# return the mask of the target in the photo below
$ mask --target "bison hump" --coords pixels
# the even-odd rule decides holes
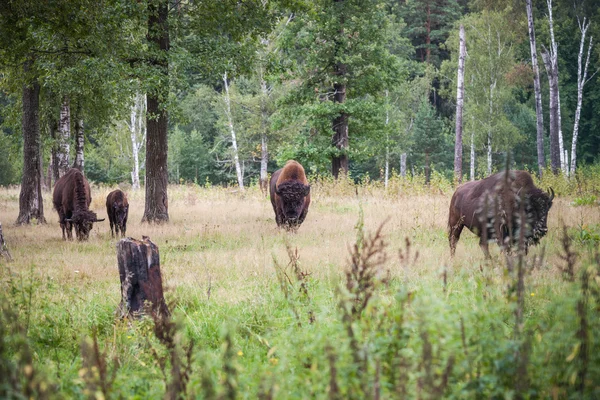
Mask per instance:
[[[277,180],[277,188],[284,182],[289,181],[295,181],[300,182],[303,184],[308,184],[303,166],[299,163],[293,160],[289,160],[286,164],[281,171]]]

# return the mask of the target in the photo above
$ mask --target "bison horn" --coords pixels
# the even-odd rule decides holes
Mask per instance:
[[[105,220],[105,218],[101,219],[96,219],[92,222],[101,222]]]
[[[281,194],[281,193],[275,184],[275,194],[280,196]]]
[[[310,185],[305,185],[304,188],[304,194],[305,196],[309,195],[310,191]]]
[[[555,195],[554,191],[550,186],[549,191],[550,197],[550,201],[552,201],[554,199]]]
[[[68,222],[73,222],[73,220],[71,219],[66,219],[63,221]]]

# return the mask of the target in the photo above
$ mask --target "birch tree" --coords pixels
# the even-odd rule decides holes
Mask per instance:
[[[70,149],[70,141],[71,137],[70,128],[70,105],[68,96],[64,96],[61,104],[58,131],[58,142],[56,158],[57,162],[57,166],[59,174],[59,178],[63,176],[67,172],[70,167],[69,161]]]
[[[241,165],[240,160],[238,149],[238,145],[233,121],[233,115],[231,109],[231,101],[227,76],[227,71],[223,75],[223,80],[225,91],[223,98],[225,105],[225,112],[227,120],[229,130],[231,137],[232,152],[234,165],[235,166],[238,185],[241,191],[244,191],[243,173]]]
[[[76,149],[75,154],[75,160],[73,164],[73,168],[77,168],[82,172],[84,172],[84,166],[85,162],[84,155],[84,146],[85,142],[84,127],[84,121],[81,115],[81,110],[78,105],[77,109],[75,121],[75,145]]]
[[[131,173],[132,189],[136,190],[140,188],[140,181],[139,177],[140,165],[139,156],[142,147],[146,140],[146,131],[143,117],[146,109],[146,96],[138,92],[134,97],[134,100],[130,112],[130,120],[128,124],[132,149],[132,168]]]
[[[534,73],[534,91],[536,107],[536,118],[537,144],[538,170],[539,176],[542,177],[543,171],[546,165],[545,160],[543,139],[544,135],[542,102],[541,89],[538,64],[537,59],[537,53],[534,24],[533,19],[532,0],[526,0],[526,9],[528,21],[528,28],[530,44],[530,49],[533,73]]]
[[[576,149],[579,131],[579,124],[581,113],[584,86],[592,78],[595,73],[588,80],[587,75],[589,62],[593,45],[593,37],[590,37],[584,67],[583,64],[583,56],[585,45],[586,35],[591,22],[584,17],[583,22],[578,19],[578,23],[581,35],[578,57],[577,93],[577,105],[574,119],[574,123],[572,139],[570,175],[574,176],[576,168]]]
[[[548,14],[548,20],[551,39],[550,50],[542,44],[542,57],[547,73],[549,84],[549,108],[550,130],[550,143],[551,163],[552,173],[557,174],[559,170],[564,169],[564,151],[562,143],[562,134],[560,124],[559,80],[557,45],[554,34],[554,28],[552,10],[552,0],[547,0]]]
[[[457,77],[456,118],[455,116],[455,147],[454,170],[454,178],[457,183],[462,183],[462,169],[463,143],[462,139],[463,121],[463,109],[464,87],[464,69],[466,53],[465,32],[464,25],[461,24],[459,30],[459,55]]]

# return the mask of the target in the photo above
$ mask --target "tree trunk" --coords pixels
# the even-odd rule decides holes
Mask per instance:
[[[9,250],[7,246],[3,235],[2,225],[0,222],[0,258],[3,257],[8,261],[12,261],[13,260]]]
[[[243,174],[239,158],[239,154],[238,149],[236,135],[233,123],[233,118],[231,110],[231,103],[229,91],[229,87],[227,79],[227,72],[225,72],[223,76],[223,80],[225,89],[225,94],[224,99],[226,107],[225,111],[228,119],[228,124],[231,136],[234,161],[236,172],[237,177],[238,185],[241,191],[244,191]]]
[[[74,162],[73,167],[79,169],[83,174],[84,170],[84,123],[83,119],[77,116],[75,128],[76,146],[76,157]]]
[[[475,155],[474,136],[474,132],[471,133],[470,154],[470,180],[473,181],[475,180]]]
[[[425,183],[428,184],[430,183],[431,172],[430,161],[430,156],[429,151],[425,151]]]
[[[120,278],[122,299],[119,308],[121,317],[138,317],[146,311],[145,302],[150,302],[150,312],[164,317],[170,315],[168,308],[164,299],[158,247],[144,235],[141,241],[131,238],[125,238],[120,240],[117,245],[117,252],[118,266]]]
[[[584,68],[582,65],[582,61],[585,44],[585,37],[590,24],[589,20],[586,25],[586,18],[584,18],[583,23],[579,23],[579,26],[581,33],[580,47],[578,55],[578,65],[577,88],[577,105],[575,115],[572,142],[571,155],[570,176],[574,176],[576,169],[576,148],[578,137],[579,124],[581,113],[583,93],[584,86],[587,82],[587,76],[588,68],[591,52],[593,45],[593,37],[591,37],[588,46],[587,56]]]
[[[400,157],[400,174],[402,178],[406,177],[407,165],[407,153],[402,153]]]
[[[464,27],[461,23],[459,34],[459,56],[457,82],[457,98],[455,124],[455,132],[456,136],[455,141],[454,176],[455,181],[459,184],[462,183],[462,169],[463,147],[462,139],[463,123],[463,110],[464,88],[464,69],[466,52],[465,31]]]
[[[489,177],[492,173],[492,154],[491,131],[488,131],[487,142],[487,174]]]
[[[556,121],[555,123],[557,131],[555,135],[557,142],[556,146],[558,154],[558,161],[560,165],[560,169],[566,174],[565,168],[564,149],[561,124],[561,110],[559,86],[558,52],[557,45],[555,38],[553,24],[552,4],[552,0],[547,0],[549,26],[551,39],[550,58],[550,63],[552,66],[552,74],[555,81],[556,89],[555,87],[556,105],[556,116],[555,114]],[[552,115],[551,117],[551,128],[552,126]],[[552,135],[551,137],[551,143],[552,141]]]
[[[167,55],[169,48],[168,13],[168,0],[161,0],[157,2],[148,2],[148,41],[150,46],[160,49],[162,55],[159,59],[154,61],[153,66],[160,68],[163,78],[159,88],[147,94],[147,108],[146,121],[147,131],[146,154],[145,209],[142,222],[157,223],[169,222],[168,209],[168,197],[167,193],[168,179],[167,159],[168,149],[167,131],[168,127],[168,114],[164,102],[168,96],[168,62]]]
[[[58,130],[57,164],[59,177],[62,177],[70,168],[69,158],[70,154],[70,140],[71,136],[70,131],[70,104],[68,96],[64,96],[61,106]]]
[[[332,143],[340,153],[332,157],[332,174],[337,179],[340,173],[344,175],[347,175],[349,167],[349,163],[347,151],[349,146],[348,127],[348,114],[342,111],[333,121],[333,127],[334,133]],[[334,97],[334,102],[341,104],[345,103],[346,95],[346,88],[345,84],[341,84],[335,83],[334,88],[335,92]],[[345,70],[345,66],[340,65],[338,70]],[[339,74],[344,76],[345,72]]]
[[[36,80],[30,87],[26,86],[23,87],[22,107],[23,107],[22,121],[23,141],[23,170],[21,187],[19,201],[19,213],[16,223],[17,225],[30,224],[32,219],[36,219],[40,223],[47,223],[44,216],[41,180],[41,161],[40,163],[41,152],[40,148],[41,144],[39,120],[39,98],[40,88],[39,84]],[[25,73],[30,67],[29,62],[25,67]]]
[[[390,156],[389,141],[389,131],[388,127],[389,123],[389,91],[386,89],[385,93],[386,97],[386,117],[385,124],[386,134],[385,153],[384,176],[384,187],[387,188],[389,181],[389,160]]]
[[[267,143],[269,122],[269,118],[267,104],[269,93],[266,80],[264,78],[263,72],[261,67],[260,72],[262,97],[261,98],[261,155],[260,172],[259,185],[262,192],[266,197],[268,190],[267,174],[268,160],[268,150]]]
[[[488,130],[487,141],[487,173],[489,177],[492,173],[492,133],[491,128]],[[490,121],[493,117],[493,96],[494,90],[496,86],[496,80],[490,84],[489,110]]]
[[[138,93],[134,98],[134,102],[131,108],[129,129],[132,146],[132,154],[133,164],[131,173],[132,189],[136,190],[140,188],[140,184],[139,173],[140,169],[139,156],[140,151],[143,144],[146,140],[146,131],[143,122],[143,116],[145,112],[145,96]]]
[[[531,0],[526,0],[526,8],[528,20],[528,27],[530,42],[530,48],[532,64],[532,68],[534,73],[534,87],[536,106],[536,117],[537,145],[538,167],[538,172],[541,179],[543,171],[546,165],[545,161],[543,139],[544,134],[543,121],[542,99],[538,65],[536,43]]]
[[[349,165],[348,155],[347,153],[349,145],[348,130],[348,114],[344,111],[340,111],[338,115],[333,121],[333,129],[334,133],[332,139],[332,145],[336,147],[338,153],[332,157],[332,175],[337,179],[341,171],[343,175],[348,175]],[[346,86],[345,82],[347,70],[347,66],[343,63],[336,60],[335,69],[336,81],[334,84],[334,103],[344,104],[346,99]],[[339,35],[343,36],[345,34],[343,26],[345,21],[343,15],[340,19],[340,26]],[[334,0],[334,2],[341,2],[344,0]],[[336,47],[336,53],[339,51]]]
[[[544,48],[541,54],[547,72],[549,84],[549,106],[550,128],[550,144],[551,166],[553,174],[557,174],[560,170],[560,154],[558,136],[559,127],[558,124],[558,81],[557,70],[552,63],[551,56]]]

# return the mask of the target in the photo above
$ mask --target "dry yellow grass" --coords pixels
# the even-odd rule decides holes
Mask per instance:
[[[380,189],[359,190],[359,195],[333,196],[327,191],[315,188],[308,217],[295,235],[277,229],[270,201],[254,188],[243,194],[226,189],[188,186],[172,186],[169,190],[171,223],[157,226],[140,223],[144,207],[144,191],[129,192],[130,211],[127,234],[133,237],[149,236],[160,248],[161,266],[167,288],[193,288],[205,293],[210,285],[212,299],[219,302],[240,302],[256,296],[262,286],[275,280],[273,257],[286,264],[285,241],[298,248],[302,266],[320,280],[337,280],[343,269],[348,256],[348,246],[354,242],[360,202],[363,208],[366,231],[373,231],[384,221],[392,274],[400,274],[409,283],[418,284],[418,280],[437,280],[445,265],[451,274],[462,274],[477,270],[484,261],[475,236],[466,230],[459,243],[455,260],[450,259],[446,235],[447,211],[450,195],[420,195],[391,198]],[[18,188],[2,188],[0,194],[1,220],[10,249],[15,260],[9,267],[17,273],[33,268],[38,279],[52,279],[63,284],[84,285],[94,294],[114,297],[116,304],[119,299],[119,280],[116,262],[115,239],[111,238],[108,221],[95,224],[90,240],[84,243],[63,241],[57,215],[50,202],[50,193],[45,193],[45,213],[48,224],[18,227],[12,225],[18,214]],[[600,209],[596,207],[572,207],[569,199],[557,198],[549,216],[549,234],[541,243],[547,247],[546,267],[534,272],[533,281],[555,275],[561,220],[569,226],[600,223]],[[399,266],[397,254],[399,248],[403,248],[407,236],[420,255],[416,263],[407,268]],[[111,188],[94,186],[92,208],[101,218],[106,216],[104,201]]]

